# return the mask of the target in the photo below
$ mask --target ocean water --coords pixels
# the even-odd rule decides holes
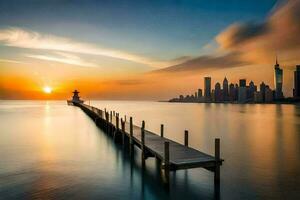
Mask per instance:
[[[139,125],[145,119],[147,129],[158,133],[162,122],[165,127],[165,137],[183,143],[184,129],[189,130],[189,145],[206,153],[214,154],[214,138],[219,137],[221,141],[221,156],[225,161],[221,167],[221,181],[220,188],[214,187],[213,173],[201,168],[171,172],[169,186],[164,183],[159,166],[154,158],[148,158],[144,169],[142,168],[138,148],[134,158],[130,159],[129,153],[95,126],[94,122],[79,108],[72,106],[67,106],[65,101],[0,101],[0,199],[220,199],[300,199],[300,106],[290,105],[245,105],[223,104],[187,104],[139,101],[91,101],[90,104],[99,108],[118,111],[121,117],[132,116],[135,124]]]

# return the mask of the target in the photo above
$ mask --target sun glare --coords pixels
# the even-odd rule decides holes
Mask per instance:
[[[52,92],[52,88],[48,86],[45,86],[43,89],[44,93],[50,94]]]

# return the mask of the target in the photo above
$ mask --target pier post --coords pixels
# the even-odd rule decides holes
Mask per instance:
[[[125,123],[127,121],[126,116],[125,114],[124,119]]]
[[[142,121],[141,134],[141,143],[142,157],[143,161],[145,158],[145,121]]]
[[[164,143],[164,168],[165,172],[169,172],[170,168],[169,165],[170,167],[170,163],[169,158],[170,160],[169,153],[170,153],[169,150],[169,143],[170,142],[166,141]]]
[[[184,135],[184,145],[187,146],[188,146],[188,130],[185,130]]]
[[[124,146],[125,142],[125,122],[121,117],[121,121],[122,135],[122,143]]]
[[[113,136],[114,140],[118,137],[117,134],[118,136],[119,126],[119,119],[117,115],[115,118],[116,122],[115,129],[114,131],[113,129]],[[112,128],[114,129],[114,125],[112,123]]]
[[[220,182],[220,140],[219,138],[215,138],[215,165],[214,180],[215,184],[219,184]]]
[[[164,137],[164,126],[165,125],[161,124],[160,132],[160,136],[163,137]]]
[[[110,123],[112,123],[112,111],[110,111]]]
[[[106,130],[108,134],[109,131],[109,113],[105,111],[106,123]]]
[[[113,111],[113,116],[115,116],[115,111]]]
[[[119,118],[120,117],[116,116],[116,126],[117,132],[119,129]]]
[[[129,140],[130,146],[129,144],[130,150],[130,154],[132,157],[134,148],[133,145],[133,120],[131,116],[130,119],[130,135]]]
[[[132,139],[133,135],[133,121],[131,116],[130,119],[130,145],[134,144],[133,143],[133,137]]]
[[[110,118],[109,129],[109,133],[112,134],[113,133],[113,129],[112,122],[113,114],[111,110],[110,112]]]

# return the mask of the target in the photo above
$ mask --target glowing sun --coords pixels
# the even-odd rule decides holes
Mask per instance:
[[[51,92],[52,94],[52,88],[48,86],[45,86],[43,89],[44,93],[50,94]]]

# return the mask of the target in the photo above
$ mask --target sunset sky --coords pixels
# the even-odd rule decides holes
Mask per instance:
[[[246,78],[248,83],[252,79],[257,85],[263,80],[273,88],[273,68],[276,54],[284,71],[284,92],[286,96],[292,95],[293,83],[293,72],[296,64],[300,64],[300,0],[287,1],[265,0],[228,0],[224,1],[214,0],[132,0],[128,1],[122,0],[81,1],[77,0],[29,0],[25,1],[15,0],[0,0],[0,99],[67,99],[75,88],[81,91],[81,95],[86,99],[143,99],[162,100],[183,94],[193,93],[198,88],[203,86],[203,76],[211,76],[214,84],[223,80],[225,75],[230,82],[236,82],[241,78]]]

